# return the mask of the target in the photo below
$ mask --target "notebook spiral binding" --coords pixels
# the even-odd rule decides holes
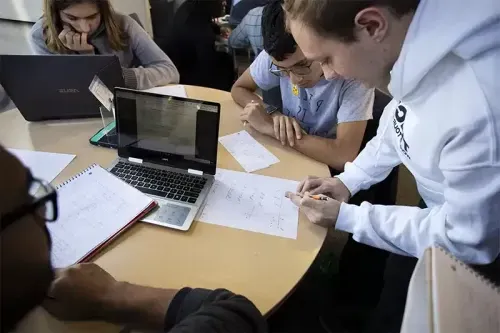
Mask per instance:
[[[469,272],[479,280],[489,287],[491,290],[496,291],[500,296],[500,286],[498,286],[487,278],[482,275],[473,269],[468,265],[462,262],[457,259],[452,255],[442,248],[438,247],[439,250],[449,257],[453,261],[460,266]]]
[[[99,165],[95,164],[92,164],[87,168],[60,184],[56,186],[56,190],[58,190],[67,185],[74,180],[91,170],[97,166]]]

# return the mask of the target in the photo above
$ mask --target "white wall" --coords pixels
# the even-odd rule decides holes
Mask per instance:
[[[42,13],[43,0],[0,0],[0,18],[5,19],[29,22],[36,22]],[[150,16],[149,0],[111,0],[115,9],[119,12],[125,14],[137,13],[146,30],[152,35],[152,26]]]

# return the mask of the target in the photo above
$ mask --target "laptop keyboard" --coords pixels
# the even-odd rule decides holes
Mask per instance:
[[[205,178],[197,176],[183,174],[171,171],[160,170],[143,166],[132,165],[120,162],[111,170],[111,173],[133,186],[142,192],[148,194],[166,198],[172,200],[194,204],[197,200],[207,181]]]

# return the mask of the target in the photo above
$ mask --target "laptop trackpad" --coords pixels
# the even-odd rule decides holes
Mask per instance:
[[[153,215],[147,218],[155,221],[172,225],[181,226],[184,224],[192,208],[188,207],[182,206],[169,203],[162,203],[158,208]]]

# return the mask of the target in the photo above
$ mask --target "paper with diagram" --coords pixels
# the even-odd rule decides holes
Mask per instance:
[[[246,131],[242,131],[219,138],[219,142],[226,148],[247,172],[251,172],[269,167],[270,166],[279,162],[279,159],[256,140]]]
[[[203,222],[271,235],[294,239],[297,239],[298,215],[298,208],[284,195],[288,191],[295,192],[298,182],[283,179],[221,169],[217,169],[216,178],[206,202],[199,215],[198,220]]]

